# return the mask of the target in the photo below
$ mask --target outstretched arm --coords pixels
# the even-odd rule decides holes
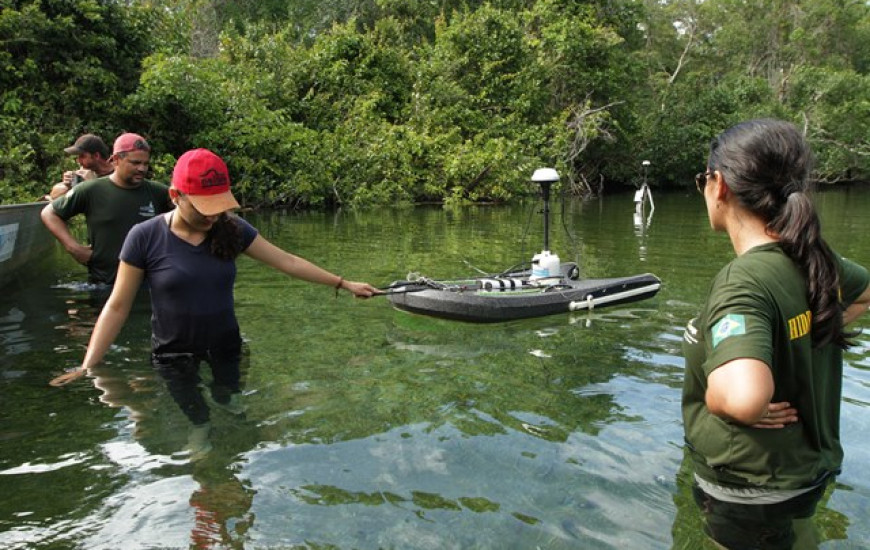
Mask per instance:
[[[92,255],[92,249],[88,246],[83,245],[76,240],[72,235],[66,223],[55,211],[52,204],[48,204],[41,212],[41,219],[46,227],[64,247],[67,252],[78,262],[86,266]]]
[[[255,239],[245,252],[250,257],[296,278],[311,282],[348,290],[357,297],[366,298],[383,293],[367,283],[348,281],[337,275],[333,274],[309,261],[289,253],[274,245],[258,234]]]
[[[139,288],[144,277],[144,271],[121,261],[116,281],[109,298],[102,310],[92,333],[82,365],[77,369],[66,373],[53,379],[50,384],[54,386],[63,386],[87,373],[89,369],[101,361],[109,347],[114,341],[126,321]]]

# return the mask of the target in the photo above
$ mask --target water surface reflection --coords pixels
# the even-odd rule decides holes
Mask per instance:
[[[85,274],[61,254],[52,260],[53,269],[0,296],[0,472],[6,498],[0,503],[0,545],[9,548],[251,548],[274,547],[388,548],[638,548],[703,547],[691,501],[679,479],[682,457],[680,336],[716,270],[731,257],[726,246],[708,228],[699,197],[657,194],[655,217],[637,233],[630,194],[566,208],[572,240],[554,223],[550,244],[564,258],[579,259],[586,277],[652,272],[665,284],[656,298],[624,307],[492,325],[473,325],[420,317],[392,310],[384,300],[334,299],[330,290],[296,282],[242,259],[236,311],[251,354],[245,378],[246,417],[214,411],[211,454],[193,465],[178,453],[186,443],[186,421],[149,365],[149,302],[141,300],[105,362],[90,380],[60,389],[46,386],[49,379],[79,361],[101,302],[75,284]],[[345,213],[257,214],[250,219],[272,241],[350,278],[387,283],[415,270],[435,278],[469,272],[468,264],[495,271],[533,254],[541,239],[534,233],[520,241],[532,204],[508,208],[422,209]],[[870,445],[862,435],[870,429],[870,342],[865,336],[847,355],[843,429],[846,469],[815,520],[830,547],[859,547],[870,539],[870,485],[861,473],[870,462]],[[854,191],[823,195],[822,206],[832,242],[843,253],[870,264],[870,237],[865,237],[870,200]]]

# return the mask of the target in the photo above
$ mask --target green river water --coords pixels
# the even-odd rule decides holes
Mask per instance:
[[[0,547],[12,549],[293,548],[340,549],[588,549],[704,548],[698,515],[680,471],[683,442],[680,416],[681,338],[686,321],[695,315],[711,278],[733,255],[726,236],[710,232],[702,200],[697,194],[656,194],[653,217],[637,225],[630,193],[562,207],[554,203],[549,248],[581,265],[584,277],[605,277],[651,272],[663,279],[662,289],[655,298],[625,306],[483,326],[412,315],[392,309],[385,297],[362,301],[286,277],[246,258],[240,260],[236,291],[237,313],[250,352],[245,363],[245,417],[213,412],[213,452],[194,465],[177,455],[186,442],[188,423],[148,364],[150,305],[143,294],[104,364],[90,377],[63,388],[48,387],[48,381],[80,360],[103,298],[83,288],[84,270],[58,249],[0,296]],[[381,286],[414,272],[436,278],[500,271],[539,252],[542,242],[540,203],[506,207],[416,208],[330,213],[253,213],[245,215],[266,238],[339,274]],[[815,517],[826,548],[867,548],[870,543],[870,380],[870,339],[864,334],[847,354],[843,409],[844,472]],[[828,241],[841,253],[870,266],[870,188],[857,187],[822,193],[817,198]]]

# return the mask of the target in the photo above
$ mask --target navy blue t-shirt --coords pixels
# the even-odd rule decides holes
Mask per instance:
[[[152,313],[152,350],[156,353],[200,353],[238,344],[239,328],[235,315],[233,289],[236,273],[235,261],[219,259],[209,251],[209,238],[196,247],[172,233],[164,216],[159,216],[132,227],[119,254],[121,261],[143,270],[151,293]],[[241,225],[243,238],[243,250],[248,248],[257,236],[257,230],[243,219],[234,216],[233,220]]]

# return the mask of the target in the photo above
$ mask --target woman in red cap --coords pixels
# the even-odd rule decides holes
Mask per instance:
[[[189,446],[193,459],[204,455],[210,447],[208,440],[209,409],[199,388],[199,365],[203,360],[210,365],[214,380],[210,395],[218,405],[238,414],[243,410],[238,402],[240,377],[241,337],[234,311],[233,289],[236,273],[235,258],[242,253],[294,277],[348,291],[360,298],[367,298],[381,292],[367,283],[348,281],[304,259],[284,251],[263,238],[247,221],[232,214],[239,205],[231,193],[228,170],[222,159],[207,149],[196,149],[182,154],[175,167],[169,192],[176,209],[136,226],[128,234],[120,255],[120,267],[113,291],[98,319],[81,367],[51,380],[52,385],[64,385],[84,374],[101,360],[126,320],[140,285],[146,280],[152,294],[152,364],[167,382],[171,394],[193,424]]]

